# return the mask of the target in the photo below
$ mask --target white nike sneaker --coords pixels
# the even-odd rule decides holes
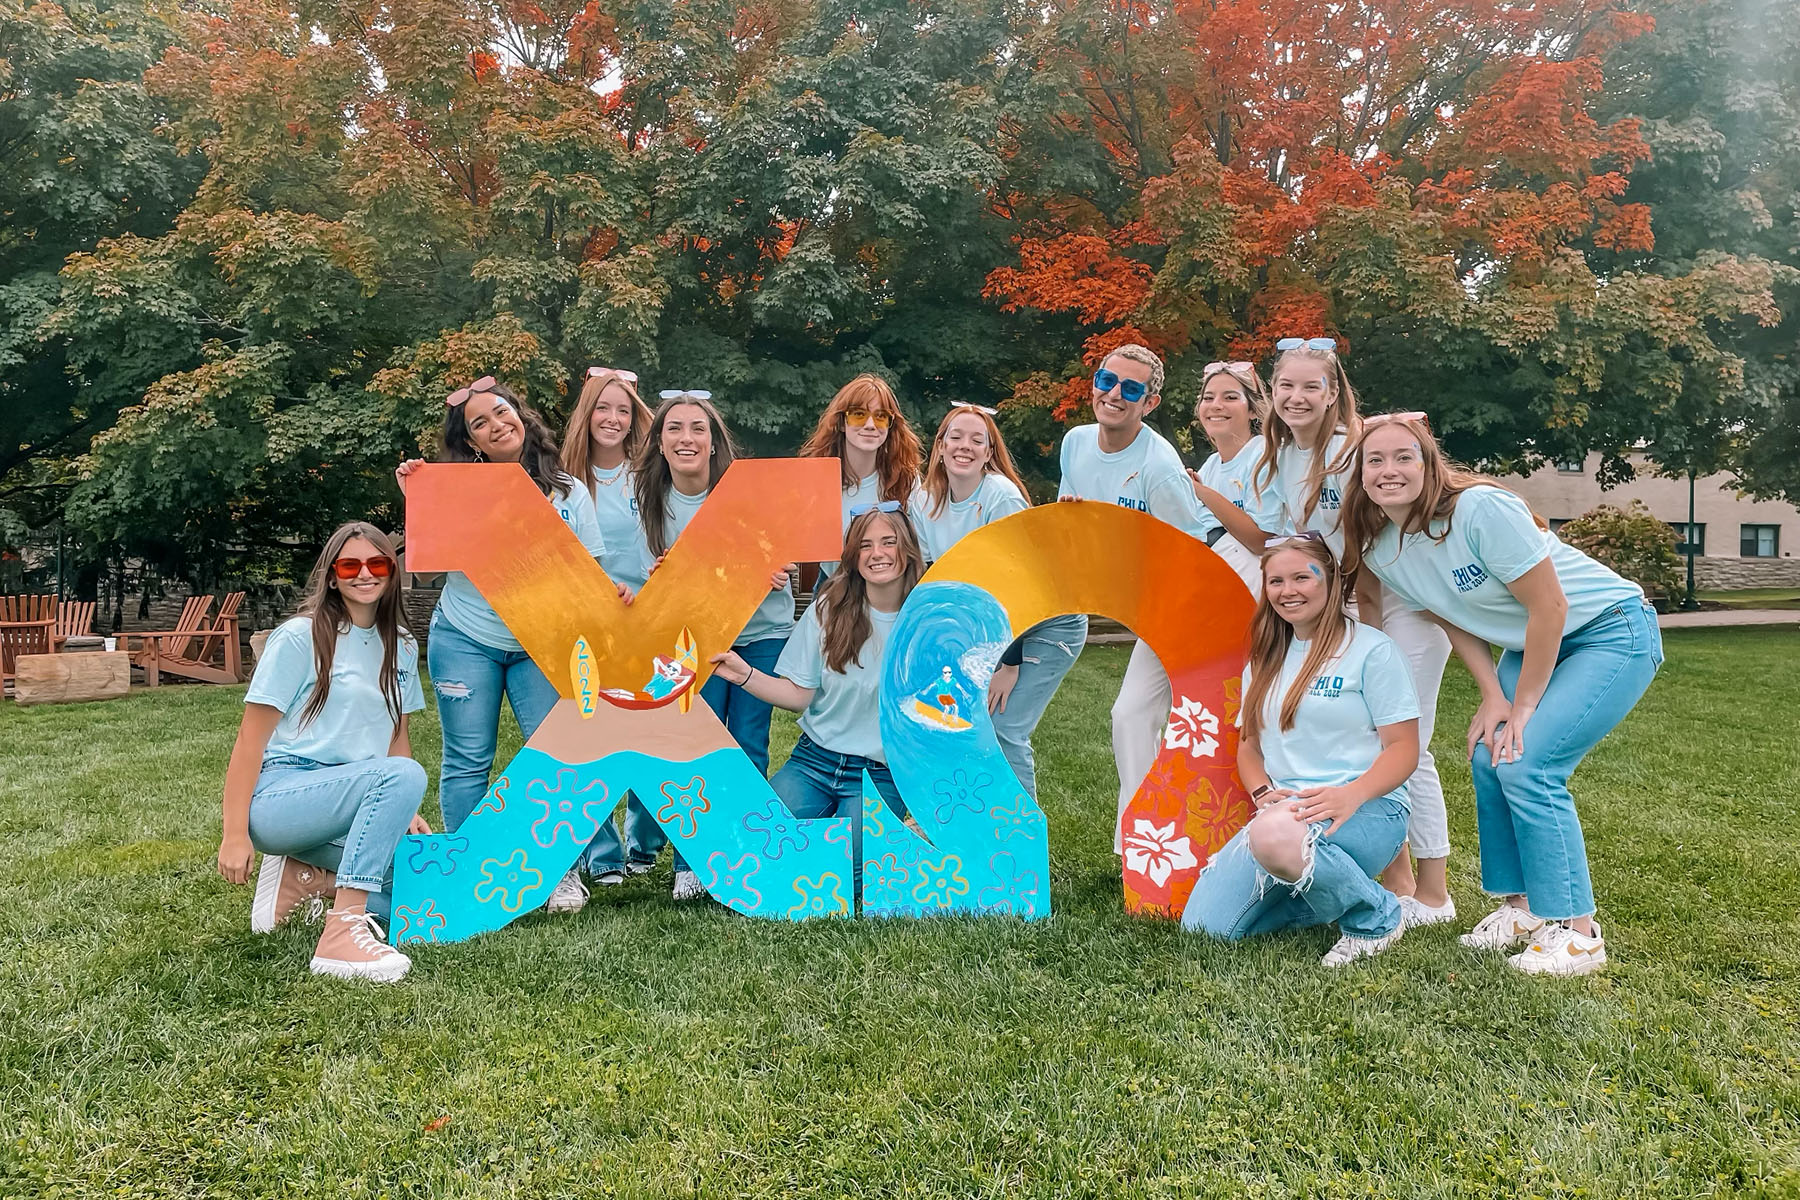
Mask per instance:
[[[1565,976],[1585,975],[1599,970],[1607,961],[1604,940],[1598,923],[1594,924],[1594,936],[1586,936],[1559,922],[1545,922],[1525,950],[1508,958],[1509,965],[1526,973]]]
[[[1459,937],[1460,944],[1471,949],[1509,950],[1526,942],[1544,926],[1545,922],[1524,908],[1505,903],[1481,920],[1470,932]]]
[[[676,872],[673,883],[672,898],[678,901],[686,901],[698,899],[707,895],[706,889],[699,879],[696,873],[690,870]]]
[[[1425,905],[1414,896],[1400,896],[1398,900],[1403,916],[1405,924],[1409,929],[1451,922],[1456,919],[1457,913],[1453,898],[1446,900],[1445,904],[1435,907]]]
[[[1400,939],[1406,927],[1404,921],[1389,934],[1375,938],[1365,938],[1345,934],[1321,957],[1321,964],[1328,967],[1341,967],[1362,958],[1378,955],[1387,950]]]
[[[582,882],[577,872],[571,868],[557,885],[545,904],[545,911],[551,913],[573,913],[581,911],[589,898],[589,890]]]

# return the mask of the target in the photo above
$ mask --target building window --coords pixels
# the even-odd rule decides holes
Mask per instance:
[[[1548,518],[1547,521],[1551,532],[1558,533],[1572,519],[1566,518]]]
[[[1570,459],[1559,459],[1554,462],[1555,471],[1566,474],[1585,474],[1585,458],[1572,458]]]
[[[1770,558],[1778,557],[1778,540],[1779,526],[1743,524],[1741,528],[1740,543],[1740,557]]]
[[[1676,553],[1681,556],[1687,556],[1690,552],[1696,556],[1704,556],[1706,523],[1669,522],[1677,538]]]

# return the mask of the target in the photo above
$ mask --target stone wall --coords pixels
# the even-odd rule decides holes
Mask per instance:
[[[407,587],[403,593],[404,623],[419,643],[422,652],[427,642],[431,615],[441,593],[441,588]]]
[[[1800,559],[1786,558],[1720,558],[1696,557],[1695,562],[1696,585],[1703,590],[1727,590],[1757,588],[1800,587]]]

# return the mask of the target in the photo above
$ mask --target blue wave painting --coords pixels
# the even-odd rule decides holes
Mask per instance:
[[[1019,783],[998,744],[986,707],[987,686],[997,659],[1012,638],[1010,623],[998,600],[984,590],[963,582],[930,582],[913,590],[889,636],[882,668],[881,736],[890,771],[924,838],[891,813],[865,779],[862,839],[863,913],[872,916],[1010,912],[1033,920],[1050,914],[1047,827],[1041,809]]]

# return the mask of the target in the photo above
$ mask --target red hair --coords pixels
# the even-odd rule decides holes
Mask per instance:
[[[837,391],[799,452],[800,457],[839,457],[843,490],[848,491],[860,481],[851,475],[846,452],[846,413],[853,408],[886,413],[890,417],[889,435],[875,456],[881,499],[906,503],[919,484],[922,458],[920,439],[907,422],[889,383],[874,374],[862,374],[850,381]]]

